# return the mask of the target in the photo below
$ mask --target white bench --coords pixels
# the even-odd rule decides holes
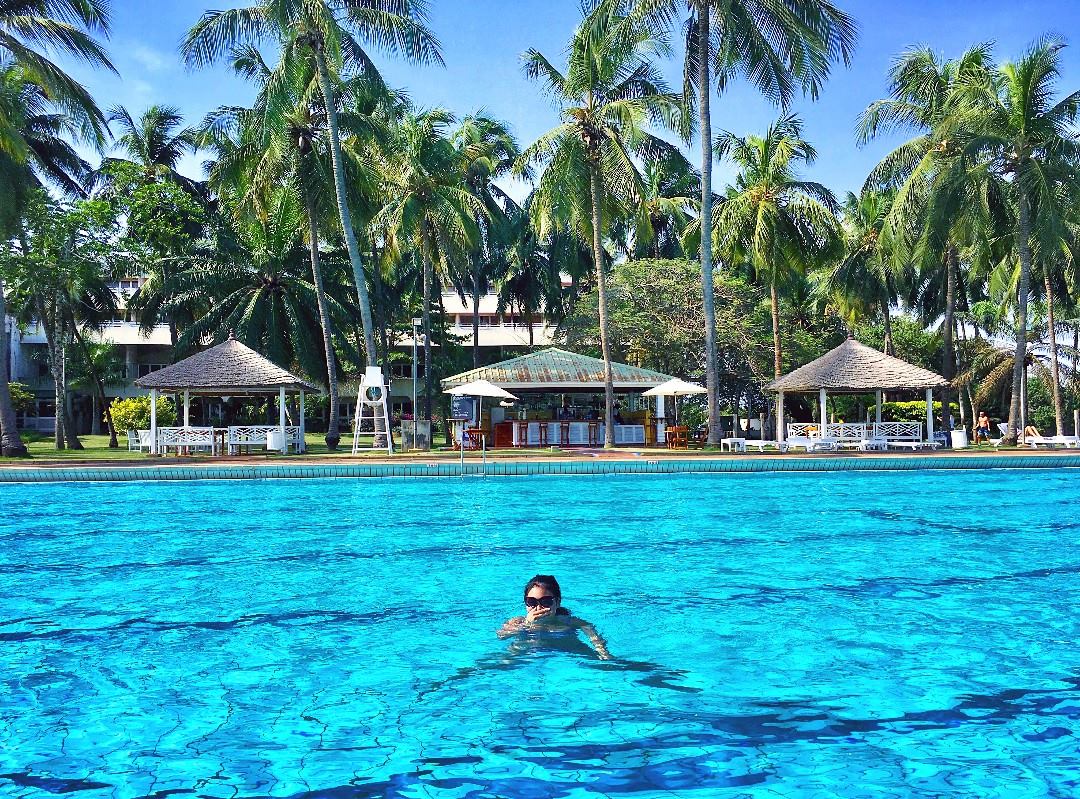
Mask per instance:
[[[215,451],[214,434],[214,427],[158,427],[157,432],[158,453],[165,454],[169,448],[174,448],[178,453],[182,451],[208,450],[212,455]]]

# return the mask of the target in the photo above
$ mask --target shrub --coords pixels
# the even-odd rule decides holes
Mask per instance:
[[[12,382],[8,384],[13,407],[16,413],[29,413],[33,411],[35,406],[35,396],[24,384],[16,382]]]
[[[130,430],[149,429],[151,415],[150,396],[139,396],[125,399],[117,398],[109,405],[114,424],[118,431],[125,432]],[[170,426],[176,423],[176,411],[171,401],[165,398],[159,398],[157,405],[157,422],[159,426]]]
[[[923,422],[926,418],[926,404],[924,399],[915,401],[895,402],[883,402],[882,407],[882,421],[911,422]],[[950,410],[954,419],[954,423],[959,424],[959,405],[950,402]],[[935,419],[941,419],[941,402],[934,401],[933,406]],[[874,406],[870,406],[870,415],[874,414]]]

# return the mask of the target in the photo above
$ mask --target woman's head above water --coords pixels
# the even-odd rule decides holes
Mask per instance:
[[[542,611],[550,611],[550,615],[569,615],[569,610],[561,606],[561,589],[555,577],[551,575],[542,575],[538,574],[529,580],[524,589],[524,601],[528,612],[533,616]]]

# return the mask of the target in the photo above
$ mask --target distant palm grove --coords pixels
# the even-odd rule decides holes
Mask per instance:
[[[4,0],[0,5],[0,319],[42,326],[55,394],[57,448],[81,446],[70,414],[72,386],[80,380],[103,401],[110,363],[95,334],[120,312],[149,329],[166,325],[177,357],[232,336],[327,388],[328,446],[339,443],[339,386],[369,367],[408,357],[400,344],[420,318],[422,375],[418,419],[446,414],[437,379],[480,363],[476,341],[449,336],[441,296],[448,290],[476,303],[488,293],[522,317],[555,319],[563,346],[604,358],[608,446],[614,431],[611,361],[624,361],[699,380],[709,389],[696,413],[715,445],[725,413],[775,421],[775,406],[761,386],[852,336],[951,380],[940,414],[968,427],[981,408],[1008,424],[1007,441],[1016,441],[1021,418],[1065,435],[1078,399],[1080,143],[1075,126],[1080,94],[1058,85],[1061,41],[1044,37],[1019,54],[1000,54],[982,43],[946,58],[916,45],[894,57],[887,95],[871,103],[857,120],[857,141],[809,142],[793,103],[811,102],[826,90],[830,71],[847,67],[857,42],[857,23],[829,0],[586,0],[563,53],[524,52],[520,69],[558,108],[550,130],[533,142],[518,142],[510,123],[470,109],[419,108],[380,75],[377,58],[403,59],[418,69],[439,69],[443,58],[424,0],[257,0],[249,7],[204,13],[179,35],[179,56],[192,70],[226,65],[253,85],[250,107],[220,107],[202,120],[187,120],[165,102],[146,108],[102,107],[51,58],[56,54],[108,71],[109,0]],[[805,176],[809,164],[882,135],[902,142],[867,175],[860,193],[841,196]],[[766,130],[714,130],[711,107],[734,80],[746,80],[776,105],[776,120]],[[18,429],[5,340],[0,348],[0,420],[4,456],[27,453]],[[684,85],[668,86],[659,67],[665,58],[684,64]],[[118,308],[115,281],[139,276],[139,289]],[[203,180],[176,171],[191,152],[204,160]],[[714,162],[735,167],[732,185],[713,187]],[[532,188],[520,205],[503,188],[516,178]],[[95,166],[78,155],[89,148],[103,154]],[[686,156],[699,146],[700,165]]]

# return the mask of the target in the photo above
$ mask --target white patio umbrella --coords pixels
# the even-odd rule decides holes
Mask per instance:
[[[675,420],[678,424],[678,397],[683,396],[707,393],[707,388],[678,378],[673,378],[644,392],[642,396],[672,396],[676,398],[675,409]]]
[[[480,401],[477,424],[482,416],[482,402],[484,397],[503,399],[517,400],[519,398],[487,380],[481,379],[455,387],[444,392],[448,394],[478,397]]]

